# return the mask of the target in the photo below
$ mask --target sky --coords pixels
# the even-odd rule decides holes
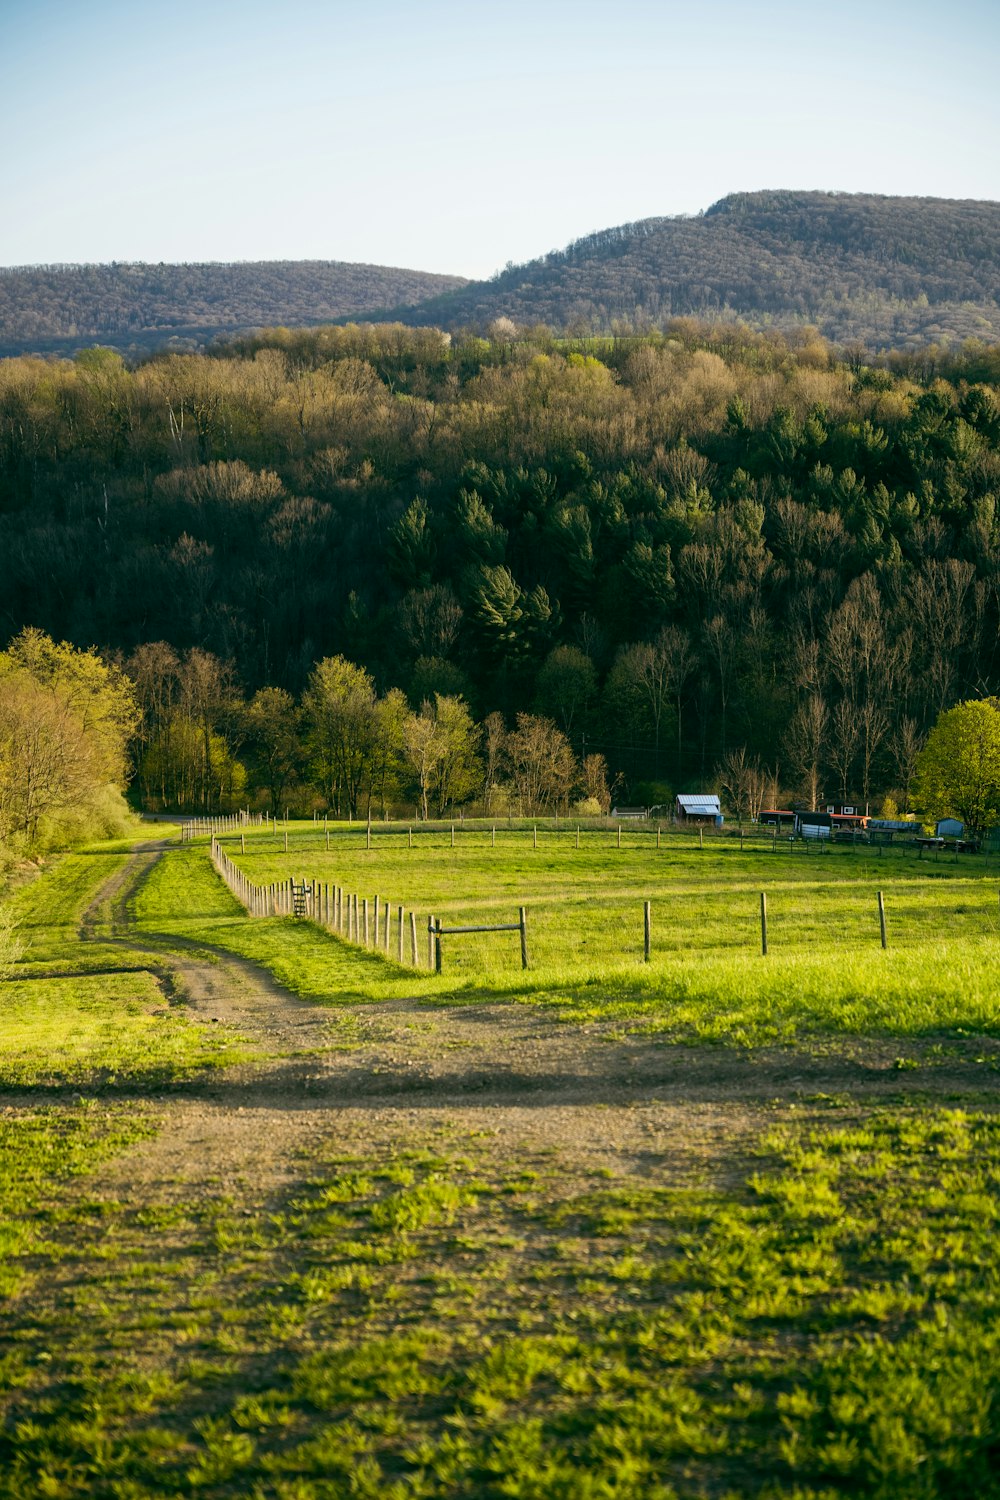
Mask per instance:
[[[1000,5],[994,0],[848,0],[836,5],[794,0],[510,0],[494,7],[471,0],[168,0],[0,0],[0,266],[61,262],[333,259],[484,277],[601,228],[651,216],[698,213],[729,192],[781,187],[1000,200]]]

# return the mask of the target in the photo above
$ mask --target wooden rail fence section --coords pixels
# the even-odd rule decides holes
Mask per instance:
[[[373,901],[331,883],[290,879],[263,886],[252,882],[222,847],[216,834],[211,835],[211,859],[220,877],[251,917],[287,916],[312,919],[320,926],[358,945],[396,957],[398,964],[420,967],[417,914],[397,904],[393,914],[393,904],[376,894]],[[441,936],[462,933],[516,931],[520,933],[522,968],[528,968],[527,923],[526,909],[521,906],[517,923],[488,926],[444,928],[437,917],[428,916],[429,947],[427,965],[441,973]],[[396,941],[392,941],[394,925]]]

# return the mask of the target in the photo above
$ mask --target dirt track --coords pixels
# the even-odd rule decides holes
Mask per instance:
[[[618,1174],[641,1173],[652,1160],[686,1176],[714,1161],[717,1176],[733,1148],[791,1106],[822,1109],[825,1099],[895,1102],[966,1097],[992,1085],[1000,1050],[977,1041],[945,1061],[927,1058],[927,1047],[876,1042],[829,1044],[823,1049],[680,1047],[639,1029],[627,1035],[611,1025],[568,1025],[547,1009],[489,1001],[460,1007],[411,1001],[341,1007],[306,1003],[280,986],[264,969],[232,955],[187,944],[173,935],[138,934],[128,916],[128,900],[166,845],[145,845],[98,894],[82,922],[81,937],[113,942],[148,955],[169,999],[186,1004],[201,1022],[229,1027],[249,1044],[252,1061],[176,1088],[156,1102],[168,1115],[158,1138],[111,1170],[119,1188],[145,1181],[167,1192],[171,1182],[259,1180],[264,1190],[288,1177],[298,1156],[320,1137],[384,1144],[447,1122],[456,1130],[484,1130],[529,1149],[556,1149],[568,1163],[577,1157]]]

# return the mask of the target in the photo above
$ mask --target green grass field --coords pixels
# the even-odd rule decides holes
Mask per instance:
[[[837,846],[822,853],[763,842],[742,852],[736,839],[665,838],[659,851],[652,836],[627,830],[620,850],[615,833],[586,831],[577,850],[575,831],[542,830],[535,849],[531,830],[498,831],[495,848],[487,831],[437,832],[416,834],[377,832],[368,850],[364,831],[325,840],[310,824],[292,830],[288,855],[281,839],[249,832],[244,856],[236,839],[223,846],[252,880],[264,884],[295,877],[341,885],[362,897],[420,913],[418,972],[328,939],[310,923],[242,921],[234,899],[207,894],[214,877],[195,874],[205,846],[188,846],[162,862],[136,907],[140,924],[158,924],[183,890],[202,880],[207,893],[189,898],[184,917],[188,934],[229,946],[270,965],[281,980],[302,994],[392,998],[407,994],[527,998],[557,1005],[572,1019],[637,1016],[680,1037],[743,1042],[793,1038],[799,1030],[914,1035],[957,1029],[995,1034],[1000,1023],[1000,993],[994,979],[1000,955],[1000,905],[996,880],[981,857],[953,863]],[[444,971],[440,979],[427,972],[426,919],[430,913],[455,926],[513,921],[521,904],[527,908],[531,968],[522,974],[516,933],[443,939]],[[652,907],[652,960],[643,962],[643,903]],[[761,957],[759,892],[767,893],[769,952]],[[888,909],[889,950],[881,949],[877,900],[881,888]],[[390,953],[398,952],[394,925]]]
[[[533,967],[521,974],[515,934],[452,941],[440,977],[360,949],[306,921],[248,918],[212,870],[205,844],[171,846],[133,889],[126,916],[110,901],[95,910],[86,942],[76,932],[98,889],[125,866],[120,849],[68,856],[13,898],[25,951],[0,992],[0,1500],[752,1500],[996,1500],[1000,1495],[1000,1127],[996,1110],[998,890],[982,861],[932,864],[838,849],[822,855],[650,841],[552,834],[482,835],[379,835],[368,852],[363,832],[333,846],[305,827],[291,853],[251,834],[242,865],[257,880],[314,877],[460,924],[528,910]],[[384,1000],[399,1026],[351,1042],[375,1078],[387,1054],[447,1049],[456,1005],[496,1018],[533,1003],[582,1043],[596,1027],[609,1057],[630,1028],[659,1050],[669,1075],[675,1044],[696,1042],[719,1066],[755,1047],[756,1067],[717,1096],[647,1088],[571,1106],[543,1089],[497,1103],[406,1093],[341,1107],[336,1059],[351,1016]],[[262,1044],[249,1075],[232,1028],[200,1026],[158,983],[146,945],[167,961],[173,944],[187,960],[204,944],[252,958],[330,1015],[329,1085],[318,1100],[287,1075],[288,1053]],[[882,1036],[907,1039],[907,1056],[876,1095],[811,1091],[768,1071],[772,1057],[860,1056]],[[253,1170],[267,1143],[307,1112],[313,1133],[279,1146],[277,1171]],[[642,900],[653,902],[654,962],[642,963]],[[771,952],[759,955],[759,890],[772,906]],[[891,948],[880,950],[875,890],[886,891]]]

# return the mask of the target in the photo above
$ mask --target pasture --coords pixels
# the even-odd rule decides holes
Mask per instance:
[[[339,832],[328,840],[320,829],[306,823],[292,829],[286,854],[283,834],[252,830],[221,845],[251,880],[264,886],[293,877],[342,887],[369,903],[371,951],[386,949],[374,936],[374,900],[390,910],[389,960],[358,967],[359,994],[370,999],[407,993],[502,996],[555,1005],[572,1019],[639,1018],[678,1037],[748,1043],[791,1038],[799,1031],[917,1035],[955,1026],[992,1033],[1000,1022],[1000,996],[994,979],[1000,954],[1000,873],[979,856],[918,859],[912,851],[835,845],[824,848],[779,840],[700,837],[696,832],[656,835],[633,828],[577,831],[574,827],[449,829]],[[530,969],[522,973],[516,933],[444,938],[442,976],[428,972],[427,918],[434,914],[448,927],[514,922],[522,904],[528,913]],[[281,921],[269,945],[281,953],[281,979],[302,994],[323,994],[322,966],[309,963],[317,945]],[[404,915],[404,969],[398,963],[397,912],[418,912],[418,969],[412,970],[408,917]],[[884,890],[889,948],[881,949],[877,894]],[[761,955],[760,892],[767,895],[768,954]],[[645,963],[643,905],[651,906],[651,957]],[[229,937],[245,951],[264,951],[251,932]],[[180,881],[165,861],[156,885]]]
[[[305,824],[284,841],[253,831],[225,846],[250,877],[266,884],[297,875],[375,897],[454,925],[477,925],[527,906],[531,967],[522,972],[516,933],[446,939],[442,974],[368,951],[304,920],[248,918],[212,868],[207,842],[70,855],[13,896],[24,950],[0,988],[4,1048],[0,1077],[0,1496],[5,1500],[246,1500],[743,1500],[970,1500],[997,1496],[1000,1170],[997,883],[981,858],[953,864],[835,848],[824,854],[625,834],[530,830],[428,831],[326,836]],[[769,954],[760,955],[759,891],[769,894]],[[890,947],[882,952],[874,895],[885,890]],[[643,962],[642,903],[654,918],[651,962]]]

